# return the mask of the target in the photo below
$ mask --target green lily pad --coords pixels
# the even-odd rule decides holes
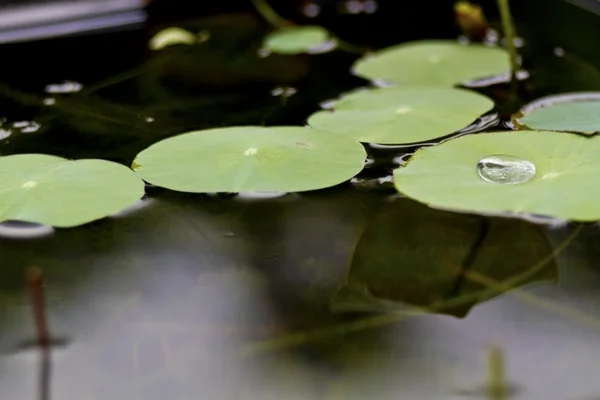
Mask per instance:
[[[600,131],[600,95],[596,92],[588,93],[582,92],[580,93],[568,94],[548,97],[535,102],[529,106],[524,108],[523,112],[524,116],[517,119],[518,123],[532,129],[544,130],[578,132],[586,134],[594,134]]]
[[[39,154],[23,154],[0,157],[0,221],[17,220],[61,227],[70,227],[90,222],[118,212],[132,205],[144,195],[144,183],[131,170],[122,165],[107,161],[91,159],[72,161],[55,156]]]
[[[510,69],[508,53],[504,49],[476,44],[462,45],[450,40],[425,40],[404,43],[383,49],[361,58],[355,62],[352,69],[355,74],[361,77],[372,80],[382,80],[400,84],[447,86],[457,85],[469,81],[508,73]]]
[[[287,54],[295,54],[306,53],[326,43],[329,39],[329,32],[325,29],[319,26],[296,26],[281,28],[271,33],[265,38],[264,47],[274,53]]]
[[[190,45],[195,43],[197,38],[195,34],[191,32],[181,28],[175,27],[171,27],[162,30],[157,33],[150,39],[149,44],[149,48],[152,50],[159,50],[164,48],[170,46],[177,44],[183,44]]]
[[[350,138],[304,127],[275,127],[241,126],[191,132],[166,139],[154,144],[137,155],[133,168],[147,181],[155,185],[178,191],[199,193],[206,192],[281,191],[290,192],[312,190],[333,186],[349,179],[362,170],[366,156],[363,145]]]
[[[493,107],[494,103],[485,96],[467,90],[421,86],[405,87],[382,88],[358,92],[344,97],[334,104],[334,111],[319,111],[309,117],[308,124],[313,127],[350,136],[362,142],[385,144],[400,144],[420,142],[442,137],[464,128]]]
[[[438,145],[419,149],[405,166],[394,171],[394,181],[397,189],[408,197],[438,208],[477,212],[501,212],[532,213],[579,221],[592,221],[600,219],[600,202],[596,201],[600,193],[600,158],[600,139],[549,131],[518,131],[514,132],[498,132],[475,135],[468,135],[444,142]],[[481,169],[479,162],[486,158],[493,161],[487,163],[488,168]]]

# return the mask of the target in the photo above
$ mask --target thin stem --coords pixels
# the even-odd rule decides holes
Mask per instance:
[[[501,19],[506,45],[509,52],[511,71],[511,80],[516,81],[516,74],[519,68],[518,55],[515,43],[516,32],[510,11],[509,0],[497,0],[498,7],[500,12]]]
[[[362,55],[370,51],[370,49],[365,48],[348,42],[343,40],[336,36],[335,35],[334,39],[337,43],[337,48],[340,50],[346,51],[346,52],[358,54]]]
[[[492,346],[488,355],[488,394],[490,400],[507,400],[508,396],[508,391],[506,375],[505,358],[502,349],[496,346]]]
[[[42,274],[38,268],[32,268],[27,271],[26,279],[33,313],[34,321],[36,328],[38,345],[43,349],[48,349],[50,345],[50,336],[47,321]]]
[[[251,0],[252,4],[263,18],[268,22],[275,27],[279,28],[292,26],[296,25],[295,23],[286,19],[282,17],[270,6],[266,0]]]

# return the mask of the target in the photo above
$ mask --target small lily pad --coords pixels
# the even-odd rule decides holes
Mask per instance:
[[[500,212],[531,213],[578,221],[592,221],[600,219],[600,204],[597,200],[600,195],[600,158],[600,139],[549,131],[519,131],[515,132],[499,132],[464,136],[433,146],[419,149],[405,166],[394,171],[394,181],[397,189],[408,197],[438,208],[472,212],[496,213]],[[481,173],[482,164],[491,169],[497,168],[496,173]],[[517,174],[516,179],[508,179],[510,174]]]
[[[325,29],[319,26],[296,26],[281,28],[269,34],[265,39],[264,46],[273,53],[288,54],[297,54],[306,53],[326,43],[329,39],[329,32]]]
[[[39,154],[23,154],[0,157],[0,221],[15,220],[37,223],[59,227],[70,227],[90,222],[121,211],[133,204],[144,195],[144,183],[131,170],[124,166],[108,161],[92,159],[72,161],[55,156]]]
[[[361,77],[372,80],[381,80],[398,84],[404,84],[446,86],[451,86],[474,80],[498,75],[507,74],[510,70],[509,58],[508,54],[504,49],[476,44],[463,45],[451,40],[424,40],[404,43],[383,49],[361,58],[355,62],[352,69],[355,74]]]
[[[348,180],[362,170],[366,156],[363,146],[351,138],[317,130],[300,127],[274,127],[240,126],[191,132],[172,137],[156,143],[138,154],[132,167],[149,183],[176,191],[202,193],[207,192],[280,191],[289,192],[312,190],[330,187]]]
[[[149,48],[152,50],[159,50],[164,48],[170,46],[177,44],[183,44],[190,45],[195,43],[197,38],[195,34],[184,29],[177,27],[171,27],[162,30],[157,33],[153,36],[149,42]]]
[[[587,134],[593,134],[600,131],[600,93],[596,92],[583,92],[579,93],[571,93],[555,96],[551,96],[539,100],[525,107],[521,112],[525,115],[517,119],[518,123],[529,128],[543,130],[577,132]]]
[[[334,104],[334,111],[320,111],[309,116],[308,123],[312,127],[350,136],[362,142],[385,144],[401,144],[421,142],[445,136],[464,128],[486,112],[493,108],[494,104],[489,98],[471,91],[449,88],[416,86],[412,87],[402,87],[382,88],[354,93],[344,97]]]

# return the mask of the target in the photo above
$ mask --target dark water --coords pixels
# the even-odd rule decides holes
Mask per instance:
[[[0,232],[0,399],[43,399],[41,377],[48,373],[46,396],[57,400],[126,399],[471,399],[588,400],[600,397],[596,366],[600,351],[600,271],[597,266],[600,232],[597,223],[579,227],[555,221],[486,217],[433,210],[393,193],[385,178],[414,148],[370,147],[371,162],[356,182],[321,191],[265,199],[176,194],[151,187],[137,206],[118,215],[74,229],[53,230],[20,224],[2,225]],[[346,73],[355,56],[338,52],[317,56],[258,58],[254,54],[265,28],[252,14],[238,14],[185,22],[183,27],[210,29],[214,45],[204,52],[181,47],[159,57],[145,50],[148,37],[157,26],[151,21],[147,30],[6,46],[7,65],[0,93],[6,138],[0,140],[0,153],[43,152],[74,158],[99,157],[129,164],[138,151],[161,138],[189,130],[240,124],[301,124],[322,102],[367,83]],[[596,88],[600,81],[598,69],[568,50],[559,58],[552,49],[532,46],[523,49],[531,76],[522,86],[521,104],[550,93]],[[54,345],[44,367],[39,350],[28,345],[36,338],[24,276],[27,269],[36,266],[44,272],[48,315]],[[507,129],[506,114],[517,105],[507,100],[507,85],[497,84],[479,89],[497,100],[499,107],[468,130]],[[488,395],[490,346],[502,349],[507,397]],[[401,28],[394,37],[353,33],[356,37],[380,46],[413,37]],[[66,80],[82,83],[82,90],[74,93],[44,93],[45,86]],[[520,288],[496,297],[490,287],[504,281]],[[293,87],[298,91],[284,101],[270,92],[279,87]],[[438,314],[421,315],[410,305],[433,305]],[[438,26],[431,36],[456,35],[449,26]],[[350,33],[349,24],[334,18],[330,21]]]

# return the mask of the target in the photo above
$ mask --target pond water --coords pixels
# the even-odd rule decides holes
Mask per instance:
[[[336,400],[341,399],[466,399],[599,400],[600,386],[595,367],[600,356],[600,275],[598,265],[600,230],[597,224],[576,225],[537,216],[524,219],[464,214],[432,209],[396,194],[389,175],[417,147],[372,145],[366,169],[352,181],[329,189],[303,193],[249,193],[242,196],[180,194],[147,185],[147,196],[125,212],[77,228],[59,229],[15,222],[0,224],[0,398],[73,400],[244,399]],[[0,85],[1,117],[0,154],[43,152],[73,158],[97,157],[130,164],[136,153],[157,140],[185,131],[233,125],[301,125],[323,102],[368,83],[346,72],[356,56],[338,51],[314,56],[274,57],[263,63],[254,50],[264,32],[259,18],[250,13],[220,16],[210,10],[184,25],[208,29],[215,45],[203,54],[180,49],[163,59],[146,50],[155,21],[143,30],[4,45],[8,67]],[[598,88],[598,70],[565,50],[557,56],[552,47],[528,52],[532,73],[519,105],[551,93]],[[50,355],[39,352],[25,276],[32,266],[42,270],[52,345]],[[507,84],[495,83],[477,89],[493,97],[501,106],[460,133],[510,128]],[[356,24],[332,17],[332,24],[379,47],[420,35],[402,28],[394,36],[354,32],[383,23],[366,12]],[[456,37],[451,21],[437,24],[431,35]],[[489,289],[507,281],[520,287],[501,295]],[[437,314],[423,314],[417,306],[434,304]],[[500,375],[502,388],[488,389]],[[187,14],[181,10],[170,13],[181,19]]]

